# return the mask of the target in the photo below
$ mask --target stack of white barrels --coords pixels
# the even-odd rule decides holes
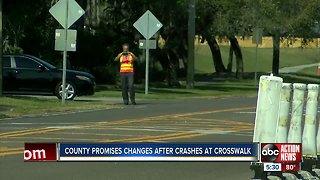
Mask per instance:
[[[255,123],[253,142],[266,143],[302,143],[302,150],[304,158],[310,158],[317,159],[317,155],[320,155],[320,124],[317,119],[319,92],[319,84],[284,83],[282,78],[270,75],[271,76],[261,76],[260,78]],[[300,174],[304,175],[302,170]],[[313,173],[309,172],[309,176]]]

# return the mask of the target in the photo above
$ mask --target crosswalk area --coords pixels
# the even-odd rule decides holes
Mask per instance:
[[[202,112],[178,114],[159,116],[148,117],[132,119],[126,119],[114,121],[90,122],[90,121],[79,123],[47,123],[43,122],[25,123],[3,124],[2,128],[9,128],[13,126],[21,130],[8,131],[0,133],[1,142],[0,147],[0,156],[5,156],[15,154],[21,154],[23,149],[24,142],[87,142],[91,143],[100,142],[134,142],[178,142],[181,140],[191,140],[196,137],[232,134],[247,136],[251,136],[254,124],[247,121],[241,121],[229,119],[225,114],[229,113],[231,117],[235,114],[240,117],[237,112],[245,110],[250,110],[253,108],[235,108],[233,109],[215,110]],[[242,118],[247,118],[245,113]]]

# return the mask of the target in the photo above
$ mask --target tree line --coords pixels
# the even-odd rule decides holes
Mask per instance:
[[[70,68],[89,71],[95,75],[99,83],[113,83],[117,80],[116,76],[118,68],[112,60],[121,49],[121,43],[129,42],[133,51],[142,53],[138,48],[139,39],[144,38],[131,26],[146,10],[150,10],[165,26],[153,37],[157,40],[161,39],[157,49],[151,51],[151,80],[166,80],[169,86],[179,86],[178,79],[186,77],[188,50],[188,0],[163,0],[159,1],[137,0],[76,0],[87,13],[70,28],[78,30],[77,51],[68,53],[68,64]],[[273,40],[273,56],[269,60],[273,62],[272,73],[278,74],[280,59],[280,42],[282,38],[300,37],[307,39],[319,36],[320,27],[317,26],[320,18],[320,1],[315,0],[196,0],[196,34],[200,39],[201,43],[207,43],[211,49],[213,65],[212,71],[218,73],[228,73],[232,72],[233,57],[235,57],[236,65],[235,78],[242,78],[246,60],[243,56],[237,37],[251,36],[254,28],[263,28],[264,36],[271,36]],[[61,66],[61,53],[54,51],[54,31],[61,28],[48,11],[58,0],[11,0],[3,2],[3,46],[5,54],[14,53],[23,53],[37,56],[46,60],[57,66]],[[230,43],[228,64],[223,63],[217,38],[227,39]],[[144,71],[144,64],[142,59],[136,66],[138,72]],[[145,73],[139,73],[137,78],[142,81]]]

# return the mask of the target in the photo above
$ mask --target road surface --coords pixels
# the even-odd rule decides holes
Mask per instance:
[[[75,113],[36,117],[28,117],[13,119],[0,119],[0,180],[7,180],[33,180],[40,179],[53,180],[57,179],[62,180],[84,180],[88,179],[101,180],[174,180],[178,179],[186,180],[239,179],[249,179],[253,176],[249,168],[249,163],[221,162],[23,162],[23,143],[28,142],[251,142],[252,138],[256,101],[255,97],[248,98],[228,98],[206,99],[173,100],[151,101],[146,100],[135,106],[127,106],[122,108]]]

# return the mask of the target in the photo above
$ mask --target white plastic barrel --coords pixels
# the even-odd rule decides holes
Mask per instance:
[[[287,143],[288,139],[287,140],[288,135],[289,123],[289,113],[291,96],[292,88],[292,84],[290,83],[283,83],[281,92],[280,97],[280,102],[279,117],[278,122],[277,133],[276,142],[279,143]]]
[[[282,87],[282,82],[283,82],[282,78],[270,75],[272,76],[260,76],[259,87],[257,105],[255,121],[255,125],[254,132],[253,142],[268,143],[276,142],[277,127],[279,115],[280,98],[280,94]]]
[[[318,103],[319,85],[315,84],[310,84],[307,86],[308,92],[307,100],[306,104],[305,121],[305,123],[303,133],[302,145],[303,151],[303,155],[310,157],[317,157],[317,153],[316,124],[317,113]]]
[[[320,122],[318,122],[319,124],[318,128],[317,141],[317,155],[319,158],[320,154]]]
[[[288,136],[288,142],[291,143],[301,143],[302,141],[302,119],[304,103],[304,97],[306,88],[306,84],[296,83],[294,83],[293,86],[293,97],[292,102],[291,119],[289,131]]]

